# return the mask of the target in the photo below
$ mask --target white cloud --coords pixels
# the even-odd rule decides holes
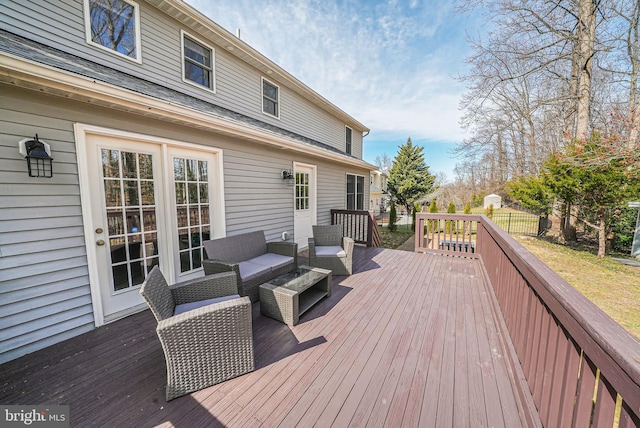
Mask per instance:
[[[451,77],[463,66],[464,30],[460,24],[453,25],[451,20],[452,4],[447,0],[430,1],[428,5],[416,0],[396,0],[373,2],[305,0],[228,0],[212,2],[208,0],[187,0],[196,8],[233,33],[240,27],[243,40],[281,66],[317,92],[366,125],[377,135],[402,135],[400,142],[408,136],[417,139],[451,141],[459,141],[462,137],[459,121],[458,100],[464,88]]]

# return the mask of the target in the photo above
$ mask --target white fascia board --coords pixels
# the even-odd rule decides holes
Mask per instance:
[[[8,54],[0,51],[0,80],[31,89],[43,88],[45,93],[63,96],[73,99],[85,99],[94,104],[118,109],[137,114],[186,124],[208,130],[277,147],[316,156],[360,168],[376,169],[376,167],[362,160],[348,157],[323,148],[301,143],[289,138],[261,129],[249,126],[244,123],[222,118],[106,83],[98,81]]]

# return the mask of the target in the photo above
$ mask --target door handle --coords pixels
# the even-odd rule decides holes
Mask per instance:
[[[98,240],[97,242],[96,240],[96,245],[100,246],[104,246],[105,245],[105,241],[103,240]]]

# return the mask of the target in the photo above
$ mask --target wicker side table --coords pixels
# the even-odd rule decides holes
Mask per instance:
[[[322,298],[331,296],[332,272],[329,270],[302,265],[292,272],[287,273],[259,286],[260,306],[262,314],[291,326],[296,325],[299,321],[300,316],[306,312]]]

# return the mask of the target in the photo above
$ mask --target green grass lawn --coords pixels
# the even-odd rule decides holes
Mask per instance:
[[[608,257],[600,260],[593,254],[585,249],[577,249],[553,243],[546,240],[531,237],[513,236],[530,251],[586,297],[594,303],[635,337],[640,339],[640,267],[626,266]]]
[[[509,233],[521,233],[533,235],[537,234],[539,220],[539,216],[537,215],[515,210],[510,208],[502,208],[494,210],[494,214],[492,220],[501,228]],[[486,214],[486,210],[480,207],[472,209],[472,214]]]
[[[396,249],[414,235],[414,231],[409,224],[408,228],[404,225],[399,225],[395,232],[390,232],[386,226],[380,228],[381,233],[382,237],[382,247],[385,248]]]

